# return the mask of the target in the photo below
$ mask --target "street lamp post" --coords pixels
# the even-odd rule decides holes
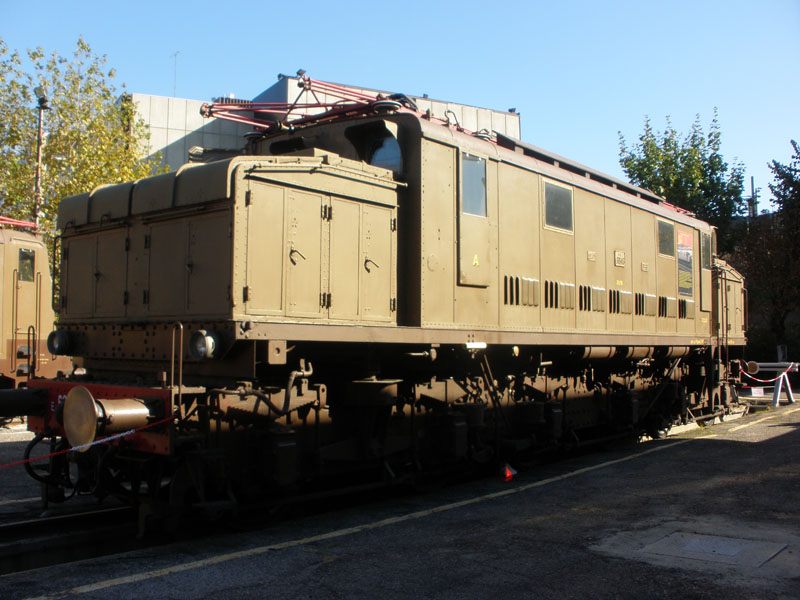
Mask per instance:
[[[35,225],[38,229],[39,217],[39,211],[41,203],[41,181],[42,159],[43,133],[43,112],[50,109],[49,102],[46,92],[42,87],[36,87],[33,92],[36,95],[38,104],[38,127],[37,150],[37,159],[35,179],[35,189],[32,219]]]

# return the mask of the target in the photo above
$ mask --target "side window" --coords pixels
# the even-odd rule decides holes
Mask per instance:
[[[484,217],[487,216],[486,166],[486,159],[466,153],[462,153],[462,159],[461,163],[462,167],[462,188],[461,209],[463,213]]]
[[[18,273],[19,281],[34,282],[35,266],[35,250],[22,248],[19,251],[19,258]]]
[[[675,240],[674,225],[671,223],[658,220],[658,252],[663,255],[673,257],[675,256]]]
[[[547,226],[569,231],[573,231],[572,200],[572,190],[568,188],[545,182],[545,223]]]
[[[709,270],[712,268],[711,253],[711,235],[703,233],[701,235],[701,265],[703,269]]]
[[[692,297],[693,293],[693,258],[694,254],[693,241],[693,233],[679,230],[677,234],[678,275],[678,291],[680,295]]]

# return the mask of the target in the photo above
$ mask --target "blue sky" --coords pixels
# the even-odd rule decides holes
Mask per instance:
[[[135,92],[182,97],[205,100],[230,93],[249,99],[274,83],[279,72],[290,74],[303,67],[312,78],[420,95],[502,110],[515,107],[521,114],[523,140],[621,178],[618,131],[633,143],[642,130],[645,116],[661,131],[669,114],[676,129],[687,133],[698,112],[706,132],[716,106],[722,130],[722,153],[729,163],[738,158],[746,167],[747,194],[751,174],[766,196],[772,178],[766,164],[773,159],[788,163],[791,153],[790,139],[800,140],[800,0],[729,1],[540,1],[384,2],[357,3],[312,1],[236,3],[196,1],[71,2],[0,0],[0,35],[10,48],[21,50],[36,46],[70,56],[79,34],[117,70],[116,84]]]

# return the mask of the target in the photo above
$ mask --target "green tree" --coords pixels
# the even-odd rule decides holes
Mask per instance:
[[[776,208],[775,212],[762,214],[751,220],[734,253],[732,260],[745,276],[750,295],[751,326],[747,336],[755,356],[774,360],[776,344],[788,344],[790,358],[797,357],[800,351],[800,237],[797,232],[800,227],[800,144],[792,140],[793,155],[790,164],[782,164],[774,160],[769,165],[775,181],[769,185]]]
[[[40,47],[27,51],[23,57],[18,51],[10,51],[0,37],[0,213],[16,219],[33,220],[34,191],[37,156],[37,101],[33,90],[39,85],[46,90],[51,108],[44,113],[43,166],[41,180],[42,200],[39,211],[40,230],[49,242],[53,237],[59,202],[63,197],[88,191],[101,184],[133,180],[156,172],[157,160],[142,161],[147,134],[145,123],[136,117],[129,96],[123,95],[113,86],[114,71],[106,67],[107,57],[94,54],[88,44],[80,37],[70,60],[56,53],[46,56]]]
[[[698,115],[689,133],[684,136],[674,129],[668,116],[665,130],[661,132],[654,131],[649,118],[645,119],[644,131],[639,137],[639,142],[629,147],[620,132],[620,163],[631,182],[654,192],[670,203],[692,212],[718,228],[718,245],[720,252],[729,252],[733,246],[731,227],[734,217],[743,213],[744,206],[743,193],[744,166],[736,161],[731,167],[721,156],[721,134],[716,108],[708,135],[704,133]]]

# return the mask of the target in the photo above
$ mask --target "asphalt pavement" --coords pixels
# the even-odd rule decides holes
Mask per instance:
[[[800,599],[800,405],[794,404],[635,446],[601,450],[521,472],[512,482],[504,482],[499,476],[417,493],[377,497],[328,510],[279,519],[258,530],[233,531],[203,539],[0,577],[1,598],[226,598],[382,598],[466,598],[737,599]],[[11,485],[19,499],[37,495],[37,485],[15,483],[19,478],[0,469],[0,486]],[[22,446],[23,442],[8,441],[0,447]],[[0,491],[1,504],[12,492]],[[8,458],[1,448],[0,462]]]

